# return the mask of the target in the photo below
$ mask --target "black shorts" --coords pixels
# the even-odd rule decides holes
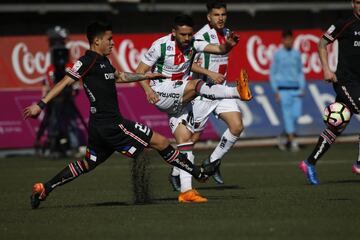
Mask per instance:
[[[149,146],[153,131],[147,126],[124,119],[121,123],[102,125],[89,124],[89,130],[88,145],[85,158],[89,163],[91,165],[98,165],[106,160],[115,151],[116,151],[132,158],[136,158],[144,149]]]
[[[333,85],[336,93],[336,101],[344,103],[350,109],[352,113],[356,114],[360,114],[360,82],[352,81],[339,81],[338,83],[334,83]]]

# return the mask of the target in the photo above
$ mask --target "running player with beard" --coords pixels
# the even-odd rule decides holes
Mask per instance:
[[[216,165],[203,167],[195,166],[187,159],[186,155],[173,148],[165,137],[153,131],[148,127],[139,123],[133,122],[124,118],[119,111],[117,96],[116,83],[126,83],[155,78],[158,79],[164,77],[159,73],[135,74],[116,71],[107,57],[111,53],[114,43],[112,37],[112,29],[111,25],[98,22],[93,22],[87,28],[87,37],[91,48],[80,58],[66,74],[64,78],[55,85],[39,102],[24,109],[24,118],[37,117],[47,104],[66,88],[81,79],[90,103],[90,115],[88,135],[88,145],[84,159],[71,163],[51,179],[45,183],[36,183],[33,187],[33,192],[31,196],[31,206],[34,210],[39,207],[41,201],[44,201],[55,188],[71,181],[83,174],[92,170],[105,161],[116,151],[136,159],[142,151],[148,147],[155,148],[166,162],[187,171],[199,180],[203,181],[216,170]]]
[[[351,16],[344,20],[339,20],[326,31],[320,40],[318,46],[318,50],[323,69],[325,81],[332,83],[336,94],[336,102],[342,102],[350,109],[353,114],[360,114],[360,70],[359,66],[360,58],[360,0],[353,0],[352,3],[353,12]],[[300,162],[299,167],[305,174],[310,184],[315,185],[320,184],[316,174],[315,166],[318,160],[328,151],[330,147],[345,128],[340,129],[327,127],[321,134],[317,144],[306,160]],[[330,69],[328,61],[328,52],[327,45],[332,43],[336,40],[338,41],[339,49],[337,69],[335,73]],[[360,174],[360,141],[358,159],[356,163],[352,165],[352,171],[356,174]]]
[[[155,41],[142,58],[136,72],[143,74],[151,70],[165,75],[166,79],[151,80],[150,86],[146,81],[141,82],[149,102],[156,105],[159,110],[167,113],[169,117],[169,124],[176,141],[179,150],[187,154],[189,159],[193,162],[194,158],[191,150],[193,145],[191,141],[192,132],[188,128],[188,110],[185,105],[199,95],[212,99],[235,98],[244,98],[240,95],[242,87],[239,80],[237,87],[231,87],[220,85],[211,85],[201,80],[189,80],[190,71],[196,53],[201,52],[206,52],[223,55],[230,51],[238,43],[238,38],[231,33],[229,37],[224,43],[219,45],[211,44],[200,39],[193,38],[193,21],[191,17],[187,15],[180,15],[175,18],[172,33]],[[182,186],[180,195],[178,197],[179,202],[205,202],[208,200],[202,197],[197,191],[190,186]],[[218,164],[220,161],[215,161],[211,164]]]

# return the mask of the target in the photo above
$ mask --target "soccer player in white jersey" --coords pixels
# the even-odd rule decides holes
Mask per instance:
[[[211,113],[213,113],[227,124],[228,127],[223,134],[217,146],[210,156],[208,161],[212,162],[222,158],[230,149],[235,143],[240,136],[243,129],[242,117],[237,103],[238,99],[228,99],[212,100],[199,96],[192,102],[193,112],[193,119],[191,123],[193,133],[192,142],[198,142],[201,132],[203,131]],[[215,0],[207,3],[207,17],[208,23],[195,34],[194,37],[205,41],[209,43],[218,45],[224,43],[230,32],[225,26],[227,17],[226,3]],[[202,79],[211,84],[226,84],[225,80],[228,66],[228,54],[218,55],[206,53],[197,53],[192,69],[194,79]],[[179,189],[178,183],[182,184],[191,185],[191,175],[188,179],[187,174],[180,174],[181,170],[174,167],[170,177],[170,182],[174,189]],[[223,180],[219,170],[213,177],[216,183],[223,184]],[[180,181],[176,179],[180,177]],[[184,179],[183,175],[187,176]]]
[[[142,58],[136,70],[137,73],[145,73],[151,70],[163,74],[167,79],[151,80],[150,85],[145,81],[141,83],[148,100],[151,104],[155,104],[158,109],[169,114],[169,124],[176,141],[181,151],[187,153],[189,158],[193,160],[194,158],[191,151],[193,144],[191,140],[192,133],[187,127],[188,110],[184,106],[198,95],[212,99],[233,98],[242,98],[240,95],[242,85],[239,80],[237,88],[220,85],[209,85],[201,80],[189,80],[190,71],[196,52],[208,52],[216,54],[226,54],[237,44],[238,40],[236,36],[232,35],[221,45],[210,44],[206,41],[198,40],[193,38],[193,21],[191,17],[187,15],[180,15],[175,18],[172,33],[155,41]],[[208,200],[202,197],[191,185],[181,185],[181,192],[178,198],[179,202],[205,202]]]

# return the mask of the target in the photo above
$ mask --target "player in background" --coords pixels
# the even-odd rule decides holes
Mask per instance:
[[[57,83],[39,102],[24,109],[24,118],[37,117],[49,102],[62,92],[66,87],[71,85],[80,80],[83,80],[83,85],[90,103],[90,114],[88,134],[88,145],[84,159],[71,163],[51,179],[45,183],[36,183],[33,187],[33,192],[31,196],[31,206],[34,210],[39,207],[40,202],[45,200],[48,195],[57,187],[73,180],[83,174],[92,170],[105,161],[116,151],[133,158],[137,158],[144,148],[149,147],[155,148],[166,162],[189,172],[195,177],[200,180],[206,180],[209,174],[213,174],[215,165],[203,167],[193,165],[184,154],[173,148],[165,137],[153,131],[147,126],[127,120],[120,114],[117,97],[116,83],[126,83],[155,78],[158,79],[163,76],[159,73],[134,74],[116,71],[107,57],[111,53],[114,43],[112,37],[112,29],[111,25],[98,22],[94,22],[87,26],[87,37],[91,48],[80,58],[66,74],[64,78]]]
[[[145,73],[151,70],[165,75],[166,79],[151,80],[150,85],[145,81],[141,82],[149,102],[156,105],[159,110],[167,113],[169,117],[169,124],[176,141],[179,150],[187,154],[189,159],[193,162],[194,157],[191,151],[193,144],[191,141],[192,132],[187,128],[188,122],[188,110],[185,108],[186,104],[199,95],[212,99],[233,98],[245,98],[240,95],[242,87],[239,80],[237,88],[220,85],[212,85],[208,84],[202,80],[189,80],[190,71],[196,53],[201,52],[206,52],[223,55],[230,51],[238,42],[237,37],[231,34],[224,43],[219,45],[211,44],[205,41],[193,38],[193,21],[191,17],[187,15],[180,15],[175,18],[172,33],[155,41],[142,58],[140,63],[136,70],[137,73]],[[203,197],[194,189],[183,186],[178,197],[179,202],[205,202],[208,200]]]
[[[228,127],[223,134],[218,144],[207,161],[213,162],[223,157],[235,143],[240,136],[243,129],[242,116],[238,104],[239,99],[227,99],[213,100],[199,96],[192,101],[192,119],[190,123],[193,132],[192,141],[195,144],[199,139],[202,131],[203,131],[211,113],[213,113],[225,122]],[[225,3],[221,1],[216,0],[207,2],[207,17],[208,23],[204,26],[194,35],[195,39],[199,39],[215,45],[224,44],[231,31],[225,27],[227,18],[227,8]],[[218,55],[206,53],[198,53],[192,66],[192,79],[202,79],[209,84],[219,84],[226,85],[226,77],[228,66],[228,54]],[[186,186],[191,187],[191,175],[175,167],[174,167],[170,175],[170,182],[174,190],[180,191],[182,186]],[[224,184],[219,170],[213,176],[214,180],[219,184]]]
[[[318,48],[319,56],[323,67],[324,77],[325,81],[332,83],[336,94],[336,102],[342,102],[350,109],[353,114],[360,114],[360,69],[359,65],[360,59],[360,0],[352,0],[353,14],[344,20],[340,20],[331,25],[319,41]],[[310,184],[315,185],[319,184],[316,174],[315,166],[317,162],[327,151],[344,129],[337,129],[328,127],[321,133],[317,144],[312,152],[306,160],[300,162],[299,167],[305,174]],[[330,68],[328,61],[328,52],[327,45],[332,43],[338,39],[339,51],[337,68],[335,74]],[[360,142],[359,149],[358,159],[356,163],[352,165],[352,171],[356,174],[360,174]]]
[[[291,30],[284,30],[282,34],[282,39],[283,47],[278,50],[274,55],[270,70],[270,83],[275,95],[275,100],[280,103],[281,107],[284,125],[284,129],[286,137],[286,141],[282,141],[282,137],[280,135],[279,148],[282,150],[298,151],[299,147],[295,139],[296,127],[297,119],[301,116],[302,110],[302,98],[305,93],[305,88],[306,84],[303,71],[303,65],[301,59],[301,53],[297,50],[293,48],[293,34]]]

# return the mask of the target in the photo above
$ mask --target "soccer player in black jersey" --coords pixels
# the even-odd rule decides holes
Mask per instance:
[[[334,24],[324,33],[318,45],[318,51],[323,68],[324,76],[325,81],[331,82],[336,93],[336,101],[344,103],[350,110],[354,114],[360,114],[360,26],[360,0],[352,0],[353,14],[347,19],[338,21]],[[321,134],[315,148],[308,158],[300,163],[299,167],[305,174],[310,184],[315,185],[319,184],[316,174],[315,166],[317,162],[330,147],[331,145],[344,129],[327,128]],[[335,73],[329,69],[327,45],[332,43],[337,39],[339,46],[338,62],[337,69]],[[352,166],[352,171],[356,174],[360,174],[360,151],[357,162]]]
[[[109,61],[107,57],[111,52],[114,43],[112,37],[112,29],[111,25],[98,22],[93,22],[87,28],[87,37],[90,44],[90,48],[73,66],[71,70],[67,71],[66,76],[52,88],[50,92],[36,104],[34,104],[24,109],[24,118],[37,117],[47,103],[55,97],[66,87],[81,79],[88,98],[90,102],[90,115],[88,135],[88,145],[84,159],[71,163],[46,183],[36,183],[33,187],[33,192],[31,196],[31,207],[34,209],[38,208],[40,203],[57,187],[73,180],[79,176],[92,170],[105,161],[115,151],[123,153],[136,159],[145,148],[150,147],[156,149],[166,162],[189,172],[197,179],[202,181],[207,179],[209,175],[213,174],[217,167],[216,165],[202,167],[193,165],[184,154],[173,148],[165,137],[153,131],[147,126],[127,120],[119,113],[116,88],[116,83],[124,83],[162,77],[162,75],[157,73],[135,74],[116,71]]]

